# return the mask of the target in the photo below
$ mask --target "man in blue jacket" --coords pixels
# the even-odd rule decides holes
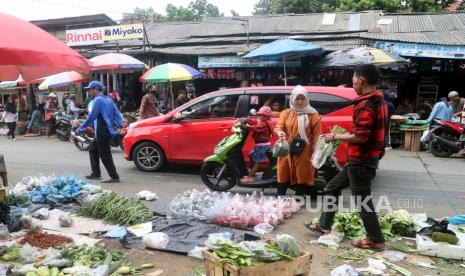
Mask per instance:
[[[121,114],[112,100],[103,94],[104,85],[98,81],[91,81],[88,86],[83,89],[89,90],[89,96],[93,99],[92,110],[87,119],[78,130],[78,132],[83,132],[90,124],[94,124],[95,134],[95,138],[93,144],[90,146],[89,151],[92,173],[86,176],[87,179],[100,179],[101,175],[99,161],[101,159],[110,177],[101,181],[103,183],[119,182],[119,176],[116,171],[111,152],[111,146],[110,148],[111,139],[119,134],[117,130],[115,129],[114,124],[121,128],[123,127],[123,120]]]

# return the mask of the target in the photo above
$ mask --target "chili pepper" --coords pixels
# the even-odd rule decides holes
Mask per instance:
[[[69,243],[75,242],[70,238],[64,236],[45,233],[40,230],[36,230],[27,233],[20,241],[19,243],[22,244],[28,243],[32,246],[37,247],[42,249],[46,249],[51,247],[55,248],[59,247],[64,244]]]

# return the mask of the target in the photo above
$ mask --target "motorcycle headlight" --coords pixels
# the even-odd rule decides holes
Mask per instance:
[[[136,125],[137,127],[138,122],[133,122],[135,123],[130,123],[127,129],[128,131],[128,132],[132,130]]]

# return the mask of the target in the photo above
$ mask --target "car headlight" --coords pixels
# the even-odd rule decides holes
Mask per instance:
[[[134,123],[130,123],[128,127],[128,132],[132,130],[134,127],[138,125],[138,122],[132,122]]]

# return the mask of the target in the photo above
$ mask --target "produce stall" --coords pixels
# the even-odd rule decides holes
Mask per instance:
[[[424,120],[409,120],[405,122],[399,124],[399,128],[403,133],[403,149],[407,151],[417,151],[417,152],[421,150],[421,142],[420,140],[423,132],[428,129],[428,122]]]
[[[263,234],[270,233],[300,208],[295,200],[264,196],[261,192],[247,195],[190,190],[176,196],[166,203],[168,211],[167,216],[155,216],[150,203],[158,200],[158,196],[150,191],[141,191],[132,198],[120,195],[89,183],[74,175],[26,176],[7,192],[0,229],[0,257],[4,260],[0,265],[0,276],[2,271],[24,275],[106,275],[141,274],[155,267],[150,263],[134,266],[127,261],[124,251],[106,249],[104,240],[118,238],[123,247],[144,250],[157,250],[176,253],[204,259],[208,268],[214,258],[219,258],[231,268],[235,263],[237,270],[264,271],[272,266],[284,269],[286,275],[306,274],[310,271],[311,254],[302,251],[292,236],[277,236],[275,242],[263,241],[257,233]],[[241,251],[245,258],[232,254],[231,247]],[[212,269],[206,275],[215,275],[216,269]],[[223,249],[231,255],[221,255]]]

